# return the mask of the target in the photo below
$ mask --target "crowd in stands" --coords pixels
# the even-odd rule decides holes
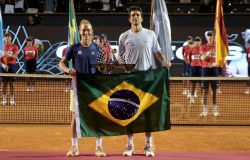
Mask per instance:
[[[5,13],[68,13],[68,0],[0,0],[1,9]],[[82,13],[95,12],[99,13],[108,12],[106,13],[114,12],[118,12],[122,13],[127,11],[127,8],[133,5],[139,6],[143,9],[145,13],[150,13],[151,4],[151,0],[74,0],[75,6],[75,11],[78,13]],[[215,13],[216,0],[166,0],[167,8],[168,6],[169,13]],[[224,13],[250,13],[250,0],[223,0]]]

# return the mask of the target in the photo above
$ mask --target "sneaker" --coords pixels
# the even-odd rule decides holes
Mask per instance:
[[[220,115],[218,111],[217,111],[216,111],[211,114],[215,117],[221,116]]]
[[[201,114],[200,115],[200,116],[204,116],[204,117],[208,115],[208,113],[207,106],[203,106],[203,109]]]
[[[103,147],[97,147],[95,153],[96,156],[99,157],[106,157],[106,153],[104,152]]]
[[[65,88],[65,92],[69,92],[71,88],[69,87],[71,86],[66,86]]]
[[[10,105],[16,105],[14,100],[14,96],[11,96],[10,99]]]
[[[200,116],[205,117],[209,114],[208,113],[207,111],[202,111],[202,114],[201,112]]]
[[[80,155],[79,152],[78,148],[73,146],[67,153],[67,157],[76,157]]]
[[[182,94],[186,95],[188,92],[187,88],[186,90],[185,88],[182,93]]]
[[[220,89],[219,87],[217,90],[216,88],[216,93],[218,94],[222,94],[221,90]]]
[[[217,105],[213,106],[212,111],[212,115],[215,117],[221,116],[220,115],[217,109],[217,106],[215,106]]]
[[[146,157],[154,157],[155,155],[155,154],[152,147],[153,146],[147,145],[146,146],[144,149],[144,152]]]
[[[191,96],[190,99],[189,103],[192,104],[194,104],[195,100],[194,96]]]
[[[10,105],[16,105],[16,104],[13,98],[11,101],[10,99]]]
[[[4,107],[7,103],[7,100],[5,99],[3,99],[1,103]]]
[[[35,91],[35,87],[33,85],[30,89],[31,92],[34,92]]]
[[[123,151],[123,156],[130,157],[134,154],[135,154],[135,149],[133,145],[127,145],[127,148],[126,146],[124,153]]]
[[[248,88],[247,88],[244,93],[245,94],[250,94],[250,89]]]
[[[196,99],[197,97],[197,91],[195,89],[194,96]]]

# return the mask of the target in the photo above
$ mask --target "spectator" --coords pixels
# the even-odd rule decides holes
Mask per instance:
[[[16,58],[17,60],[18,50],[18,46],[12,43],[12,37],[10,33],[5,33],[4,38],[4,57],[2,57],[1,62],[2,65],[1,66],[2,73],[16,73],[17,67]],[[14,78],[10,77],[5,77],[7,78],[2,78],[3,83],[2,87],[3,87],[2,91],[3,93],[2,101],[2,105],[6,105],[7,103],[7,93],[6,95],[7,89],[7,85],[9,82],[10,86],[10,105],[15,105],[14,96]]]
[[[218,66],[215,61],[216,61],[215,57],[216,57],[213,33],[212,31],[206,31],[205,34],[205,38],[206,36],[207,43],[202,45],[201,48],[202,58],[202,77],[215,77],[219,76],[219,70]],[[216,117],[220,115],[218,111],[217,100],[217,90],[219,87],[219,81],[215,80],[212,81],[204,80],[202,82],[202,90],[203,88],[202,95],[202,103],[203,101],[202,108],[202,114],[201,112],[200,116],[207,116],[208,114],[208,108],[207,104],[208,94],[210,84],[211,84],[212,96],[212,115]]]
[[[101,39],[99,35],[94,35],[93,38],[93,42],[99,46],[101,46]]]
[[[34,43],[35,41],[34,37],[29,36],[26,40],[27,44],[26,46],[23,50],[25,62],[24,60],[25,68],[25,70],[27,74],[34,74],[36,73],[37,63],[38,51],[36,47],[34,47]],[[35,81],[32,79],[28,79],[27,84],[27,91],[34,91],[35,89]]]
[[[46,0],[46,5],[45,3],[46,7],[45,13],[51,13],[56,12],[57,4],[57,0]]]
[[[101,10],[101,11],[105,12],[109,12],[110,10],[110,0],[101,0],[101,2],[103,6]]]
[[[14,6],[15,2],[12,0],[6,0],[4,4],[5,4],[4,14],[5,13],[14,13]]]
[[[190,75],[192,77],[201,77],[202,58],[201,52],[200,50],[202,41],[200,37],[195,37],[194,43],[190,52],[190,64],[191,62]],[[197,95],[195,90],[197,81],[193,80],[195,81],[191,81],[192,85],[191,91],[190,102],[191,103],[193,104]]]
[[[57,6],[56,11],[60,13],[64,13],[68,12],[69,5],[68,0],[57,0],[57,4],[56,8]]]
[[[112,56],[113,58],[112,52],[113,54],[112,49],[107,38],[107,35],[105,34],[101,34],[101,44],[100,42],[103,51],[105,55],[105,63],[111,63],[112,61]]]
[[[192,36],[187,36],[186,41],[184,44],[183,48],[182,46],[183,63],[183,75],[184,77],[188,77],[190,74],[190,57],[189,59],[191,51],[192,50],[193,40]],[[185,95],[189,93],[189,91],[187,87],[188,87],[188,81],[185,81],[184,79],[183,84],[183,94],[185,94]]]
[[[16,0],[15,3],[15,13],[21,13],[25,12],[24,4],[24,0]]]

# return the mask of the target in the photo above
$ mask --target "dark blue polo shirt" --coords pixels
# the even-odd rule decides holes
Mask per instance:
[[[96,69],[95,67],[91,67],[91,64],[96,64],[97,62],[98,55],[102,53],[102,52],[101,48],[96,44],[95,43],[91,43],[88,47],[83,47],[83,46],[80,42],[75,44],[74,44],[69,47],[66,52],[65,55],[68,60],[72,59],[73,61],[73,65],[77,72],[79,73],[92,74],[96,73]]]

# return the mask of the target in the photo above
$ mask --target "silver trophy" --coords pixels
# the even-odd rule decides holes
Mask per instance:
[[[111,63],[107,63],[107,56],[104,52],[100,50],[98,53],[97,62],[96,64],[92,64],[92,66],[96,68],[101,72],[105,74],[118,73],[124,73],[132,72],[134,70],[135,64],[126,64],[126,61],[125,54],[121,54],[119,57],[115,57]],[[114,56],[111,51],[110,53],[108,54],[112,54],[108,56],[114,57]]]

